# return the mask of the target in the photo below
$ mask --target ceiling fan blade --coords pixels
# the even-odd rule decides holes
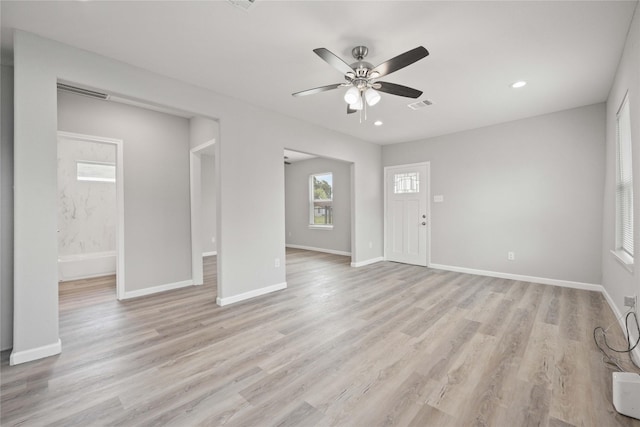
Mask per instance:
[[[341,82],[336,84],[328,85],[311,89],[305,90],[298,92],[292,94],[292,96],[302,96],[314,94],[326,91],[335,89],[341,86]]]
[[[376,84],[376,88],[378,91],[400,96],[412,98],[417,98],[421,96],[423,92],[409,87],[392,83],[386,82],[377,82]]]
[[[330,65],[339,71],[344,74],[349,74],[347,73],[355,74],[355,72],[351,66],[350,66],[340,58],[325,48],[318,48],[313,50],[314,52]]]
[[[369,76],[376,78],[384,76],[408,66],[429,55],[427,49],[422,46],[417,47],[397,56],[377,66],[370,71]]]
[[[349,104],[347,104],[347,114],[351,114],[357,112],[358,110],[351,108],[351,105]]]

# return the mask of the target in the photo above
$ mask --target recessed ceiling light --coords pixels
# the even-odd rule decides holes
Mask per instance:
[[[382,121],[378,120],[374,122],[374,125],[376,126],[380,126],[384,123]]]
[[[528,83],[525,81],[517,81],[510,86],[513,88],[519,88],[523,87]]]

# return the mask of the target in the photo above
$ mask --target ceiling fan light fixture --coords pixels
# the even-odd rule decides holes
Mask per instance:
[[[358,111],[363,109],[363,102],[362,97],[358,97],[357,101],[355,103],[351,103],[350,106],[350,108],[354,110],[358,110]]]
[[[359,89],[353,86],[346,91],[344,98],[345,102],[351,105],[357,103],[360,98],[360,93]]]
[[[381,97],[379,93],[375,90],[373,88],[369,88],[364,93],[366,101],[368,105],[369,106],[373,106],[377,104],[380,101]]]

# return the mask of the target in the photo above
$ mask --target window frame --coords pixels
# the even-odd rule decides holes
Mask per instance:
[[[615,249],[611,251],[618,261],[632,273],[634,262],[634,244],[635,246],[633,207],[633,153],[631,135],[631,118],[628,91],[624,96],[616,115],[616,134],[615,138],[616,160],[615,193]],[[628,127],[621,132],[621,118],[622,125]],[[628,138],[623,137],[628,134]]]
[[[329,230],[333,229],[334,226],[333,221],[334,193],[335,187],[333,181],[333,172],[319,172],[317,173],[313,173],[309,175],[309,211],[308,226],[310,229]],[[314,184],[314,177],[327,176],[328,174],[331,178],[331,194],[330,199],[315,199]],[[331,202],[331,224],[316,224],[314,211],[315,206],[315,202],[326,202],[327,200]]]
[[[420,192],[419,184],[420,180],[420,173],[415,171],[411,172],[394,173],[394,186],[393,193],[397,195],[398,194],[415,194]],[[408,185],[405,184],[407,177],[409,180]],[[400,176],[403,178],[400,182],[398,178]]]
[[[96,161],[80,160],[76,160],[76,181],[83,182],[115,183],[117,178],[117,171],[115,162],[104,162]],[[107,166],[113,169],[113,178],[91,177],[80,177],[79,172],[80,165],[88,165]]]

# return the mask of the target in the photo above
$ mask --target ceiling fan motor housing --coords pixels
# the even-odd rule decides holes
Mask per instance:
[[[368,52],[368,48],[365,46],[357,46],[352,49],[352,56],[359,61],[360,61],[365,57],[367,56]]]

